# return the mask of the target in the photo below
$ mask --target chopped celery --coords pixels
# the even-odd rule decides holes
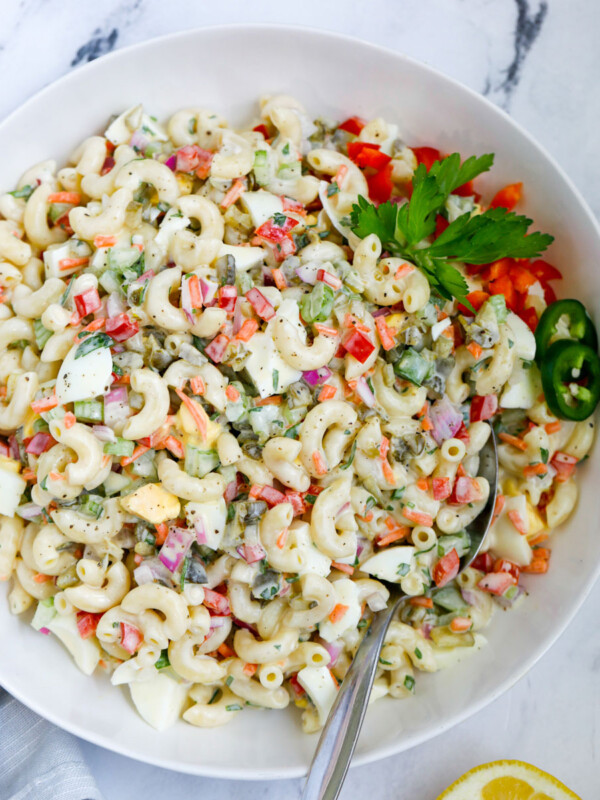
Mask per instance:
[[[186,473],[191,476],[201,478],[216,469],[220,464],[219,458],[216,450],[202,450],[192,445],[186,447],[184,468]]]
[[[334,291],[325,283],[318,281],[310,293],[303,295],[300,304],[300,308],[303,319],[307,322],[324,322],[331,314],[335,298]]]
[[[254,156],[253,171],[257,183],[261,186],[266,186],[269,182],[270,179],[268,161],[268,152],[265,150],[256,150]]]
[[[35,336],[36,344],[39,350],[42,350],[45,345],[51,336],[53,332],[45,327],[40,319],[36,319],[33,324]]]
[[[103,498],[98,495],[85,495],[82,496],[79,508],[79,512],[95,519],[99,519],[104,510],[103,505]]]
[[[110,455],[130,457],[133,453],[135,446],[135,442],[119,437],[117,437],[115,442],[108,442],[104,444],[103,453]]]
[[[77,419],[84,422],[102,422],[103,418],[104,406],[102,402],[95,400],[87,400],[83,401],[74,401],[74,413]]]
[[[47,598],[49,599],[39,601],[34,615],[31,621],[31,624],[34,629],[38,631],[41,629],[47,628],[48,625],[57,613],[54,607],[53,598]]]
[[[126,475],[117,473],[111,471],[102,485],[106,496],[109,497],[122,491],[129,487],[131,483],[130,479]]]
[[[157,477],[156,466],[154,462],[155,456],[155,451],[152,449],[141,455],[132,462],[130,466],[130,469],[133,474],[143,478],[154,479]]]
[[[459,590],[451,586],[446,586],[431,593],[434,603],[449,611],[462,613],[467,609],[467,604],[464,600]]]
[[[498,324],[502,324],[506,322],[508,314],[505,298],[502,294],[497,294],[489,297],[487,301],[494,309],[497,319]]]
[[[435,627],[431,630],[430,635],[435,645],[439,647],[469,647],[474,645],[475,641],[473,634],[469,632],[457,633],[453,632],[449,627],[444,626],[442,627]]]
[[[432,364],[417,351],[409,346],[403,353],[399,361],[394,364],[394,372],[399,376],[420,387],[425,380],[429,377],[432,371]]]
[[[33,425],[33,429],[34,433],[43,432],[49,432],[49,425],[43,418],[39,418],[34,421]]]
[[[455,549],[459,558],[468,553],[470,546],[470,539],[469,534],[465,531],[461,531],[457,534],[443,535],[438,538],[437,547],[438,556],[442,557],[453,549]]]

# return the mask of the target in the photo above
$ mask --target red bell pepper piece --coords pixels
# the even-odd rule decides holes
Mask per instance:
[[[536,328],[539,321],[537,313],[534,307],[524,309],[519,315],[522,320],[528,325],[531,330],[535,333]]]
[[[435,161],[441,160],[441,155],[438,149],[430,147],[418,147],[414,148],[411,148],[417,160],[418,164],[424,164],[428,172]]]
[[[351,329],[342,340],[342,344],[346,351],[349,353],[361,363],[365,362],[375,349],[375,345],[367,336],[357,329]]]
[[[433,477],[432,482],[433,496],[434,500],[442,501],[450,497],[452,490],[452,484],[449,477]]]
[[[369,196],[371,200],[377,203],[382,203],[386,202],[390,199],[393,188],[391,177],[393,168],[392,164],[389,163],[373,176],[366,176],[367,183],[369,190]]]
[[[525,267],[518,264],[511,267],[508,274],[512,282],[517,293],[523,294],[527,293],[529,287],[536,282],[536,277]]]
[[[128,653],[133,654],[138,650],[143,640],[143,635],[135,626],[121,622],[121,645]]]
[[[306,504],[303,496],[301,493],[290,490],[286,490],[285,497],[285,501],[290,503],[292,505],[294,516],[298,516],[303,514],[306,510]]]
[[[101,307],[101,301],[97,289],[93,287],[80,294],[74,296],[75,305],[80,318],[82,318],[92,313]]]
[[[272,243],[280,242],[289,237],[289,232],[298,225],[298,221],[291,217],[286,217],[283,223],[279,225],[272,219],[268,219],[255,231],[256,235]]]
[[[507,257],[491,263],[482,271],[482,279],[486,281],[492,281],[507,275],[512,267],[514,267],[517,263],[514,259]]]
[[[470,412],[470,420],[471,422],[487,420],[494,416],[498,408],[498,399],[496,395],[487,395],[485,396],[474,396],[471,403]]]
[[[218,295],[218,303],[219,307],[225,310],[229,315],[234,313],[237,297],[237,288],[232,285],[224,285],[219,288]]]
[[[490,294],[495,295],[499,294],[504,296],[508,308],[513,311],[516,311],[518,307],[517,302],[517,298],[515,289],[509,276],[505,275],[489,283],[488,288]]]
[[[246,293],[246,298],[250,303],[258,316],[267,321],[271,319],[275,316],[275,309],[265,296],[260,291],[260,290],[254,287]]]
[[[257,499],[262,499],[271,507],[282,503],[287,502],[286,495],[282,492],[270,486],[266,485],[260,488],[260,492],[256,494]]]
[[[491,208],[501,207],[510,211],[514,208],[521,198],[522,194],[522,182],[517,183],[506,186],[496,193],[490,204]]]
[[[133,320],[124,312],[114,317],[106,319],[105,329],[108,334],[118,342],[124,342],[139,332],[139,326],[138,322]]]
[[[366,124],[366,120],[357,116],[352,116],[344,121],[338,125],[338,129],[343,130],[353,135],[358,135],[362,130]]]
[[[264,137],[265,139],[269,139],[269,134],[268,130],[264,124],[259,124],[253,128],[253,131],[261,133]]]
[[[530,264],[529,269],[536,278],[542,282],[546,282],[552,280],[561,280],[563,276],[558,269],[542,259],[539,259]]]
[[[460,560],[456,550],[454,548],[441,558],[433,567],[432,576],[436,586],[441,587],[445,585],[453,579],[458,573],[460,565]]]
[[[26,453],[38,456],[50,449],[55,444],[55,440],[49,433],[43,432],[38,432],[32,437],[24,440]],[[4,455],[8,455],[8,448],[6,448],[7,453],[1,453]]]
[[[517,581],[515,579],[509,572],[489,572],[478,582],[478,588],[496,595],[503,595],[506,590],[511,586],[515,585]]]
[[[219,334],[206,346],[204,352],[208,356],[216,363],[220,363],[223,359],[226,350],[230,340],[225,334]]]
[[[493,571],[493,559],[489,551],[484,553],[479,553],[473,561],[471,566],[475,569],[487,573]]]
[[[463,421],[459,430],[455,433],[454,438],[457,438],[464,442],[468,445],[470,442],[470,435],[468,430]]]
[[[556,470],[557,474],[555,480],[558,482],[566,482],[572,475],[575,470],[577,462],[577,458],[561,451],[557,451],[551,460],[551,466]]]
[[[179,149],[176,154],[176,171],[189,173],[201,169],[206,170],[207,175],[213,158],[213,153],[194,144],[185,146]]]
[[[439,213],[436,218],[435,238],[439,237],[446,229],[449,225],[448,220]]]
[[[469,476],[461,476],[456,479],[449,503],[455,505],[463,505],[469,503],[476,502],[482,499],[482,493],[478,483],[475,479]]]
[[[493,569],[494,572],[505,572],[511,574],[515,579],[518,582],[520,575],[520,568],[518,565],[507,559],[502,558],[497,560],[494,564]]]
[[[380,151],[380,146],[376,144],[361,142],[353,142],[348,144],[348,153],[350,158],[361,168],[372,168],[378,171],[390,163],[392,157]]]
[[[487,292],[480,290],[476,290],[468,294],[466,298],[470,303],[477,312],[490,296]],[[468,315],[472,315],[472,311],[462,304],[458,304],[458,308],[461,313]]]
[[[210,610],[224,616],[230,615],[231,611],[228,599],[227,597],[211,589],[205,588],[204,591],[204,605]]]
[[[82,639],[87,639],[94,635],[99,621],[103,614],[101,613],[80,612],[77,613],[77,627],[79,631],[79,634]]]

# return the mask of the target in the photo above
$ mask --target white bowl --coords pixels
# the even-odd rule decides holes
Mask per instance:
[[[554,161],[513,121],[485,99],[426,66],[390,51],[342,36],[300,28],[241,25],[198,30],[162,38],[116,52],[75,71],[35,96],[0,125],[0,187],[9,189],[25,167],[51,156],[63,161],[78,141],[103,128],[109,115],[140,101],[160,118],[183,106],[200,105],[225,114],[234,125],[251,118],[259,93],[287,92],[296,95],[313,114],[342,119],[354,113],[367,117],[381,116],[400,125],[401,135],[409,144],[434,146],[466,155],[496,152],[496,165],[486,181],[490,190],[521,179],[525,186],[525,208],[541,228],[557,236],[548,258],[566,273],[562,295],[581,297],[593,313],[600,294],[600,239],[597,224],[578,192]],[[156,733],[137,716],[125,690],[112,687],[104,675],[89,679],[80,673],[57,641],[50,641],[8,613],[4,598],[0,598],[0,629],[2,633],[0,683],[28,706],[58,725],[94,743],[144,761],[185,772],[226,778],[271,779],[301,776],[306,770],[318,738],[302,735],[297,712],[247,711],[223,729],[200,730],[181,722],[165,733]],[[516,612],[497,614],[488,632],[489,646],[456,667],[436,675],[418,675],[416,697],[403,701],[381,700],[369,710],[354,763],[364,763],[407,749],[444,731],[491,702],[527,672],[566,627],[587,594],[600,567],[600,537],[595,533],[600,515],[600,466],[593,460],[577,472],[582,498],[576,514],[553,540],[552,566],[546,577],[526,580],[532,594]]]

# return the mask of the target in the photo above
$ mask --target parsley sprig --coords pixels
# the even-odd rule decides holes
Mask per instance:
[[[507,257],[520,258],[538,257],[554,241],[552,236],[537,232],[526,234],[533,220],[502,208],[491,208],[479,215],[463,214],[451,223],[433,243],[424,247],[420,244],[435,232],[437,215],[443,207],[449,195],[459,187],[492,168],[494,154],[470,157],[462,163],[459,153],[455,153],[442,160],[434,162],[428,171],[423,164],[418,165],[413,177],[413,191],[410,201],[400,206],[387,202],[377,207],[361,196],[353,207],[351,222],[353,232],[360,238],[376,233],[385,249],[395,256],[405,258],[418,266],[425,275],[433,288],[443,297],[449,300],[454,298],[471,308],[466,298],[469,288],[461,272],[449,262],[457,260],[472,264],[484,264]]]

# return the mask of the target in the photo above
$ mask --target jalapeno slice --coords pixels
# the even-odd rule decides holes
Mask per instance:
[[[591,347],[576,341],[564,339],[552,344],[547,351],[541,366],[542,384],[547,404],[554,415],[562,419],[580,421],[589,417],[593,412],[600,399],[600,359]]]
[[[554,302],[545,309],[540,319],[535,332],[536,344],[536,361],[541,362],[549,348],[552,337],[558,333],[557,328],[560,318],[564,316],[568,317],[568,325],[569,339],[586,345],[592,349],[597,351],[598,341],[595,326],[588,315],[584,305],[576,299],[567,299]]]

